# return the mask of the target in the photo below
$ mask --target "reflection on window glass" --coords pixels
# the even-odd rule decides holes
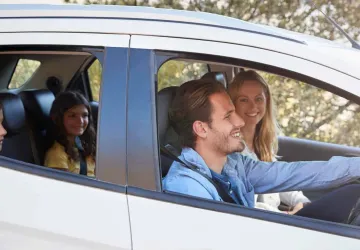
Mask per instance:
[[[12,77],[10,82],[8,86],[9,89],[15,89],[20,87],[24,85],[31,77],[33,75],[40,65],[40,62],[35,60],[21,59],[19,59]]]
[[[100,88],[102,72],[102,68],[100,63],[99,60],[95,60],[91,66],[89,68],[87,72],[88,72],[89,82],[90,80],[90,85],[92,96],[93,101],[99,102]]]
[[[179,86],[185,82],[191,80],[199,79],[199,78],[209,71],[206,63],[194,62],[190,62],[175,60],[170,60],[161,66],[158,72],[158,91],[164,88],[172,86]]]

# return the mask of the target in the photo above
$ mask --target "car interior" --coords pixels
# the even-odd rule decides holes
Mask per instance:
[[[360,149],[356,147],[352,147],[333,143],[322,142],[313,140],[283,136],[278,136],[279,148],[278,155],[281,161],[285,161],[289,162],[294,161],[327,161],[333,156],[360,156]],[[165,88],[161,88],[158,93],[157,102],[159,145],[169,151],[174,155],[179,156],[181,152],[181,147],[179,141],[179,137],[175,131],[168,117],[167,113],[178,86],[170,86]],[[208,63],[208,69],[210,70],[197,78],[207,78],[216,80],[222,83],[227,88],[231,82],[232,79],[238,71],[245,70],[245,67],[234,66],[221,64]],[[162,178],[165,177],[173,161],[167,154],[168,153],[161,152],[161,170]],[[325,194],[334,190],[335,189],[331,189],[312,191],[304,191],[304,193],[311,201],[319,198]],[[255,67],[251,69],[257,70]],[[359,181],[354,182],[359,184]],[[246,69],[250,69],[248,66]]]
[[[87,68],[95,59],[93,55],[83,52],[64,52],[52,51],[30,52],[25,51],[20,53],[12,52],[4,53],[0,54],[0,89],[2,89],[0,96],[3,105],[4,119],[4,126],[7,131],[2,150],[0,155],[21,161],[38,165],[43,165],[46,149],[50,146],[46,135],[52,125],[50,114],[51,107],[56,95],[63,90],[71,89],[81,91],[89,101],[90,103],[95,123],[97,122],[98,103],[92,100],[91,95],[87,92],[83,91],[84,87],[79,89],[79,84],[85,84],[77,79],[83,79]],[[18,86],[12,85],[14,77],[16,79]],[[37,62],[36,67],[30,63]],[[18,149],[21,144],[21,150]]]

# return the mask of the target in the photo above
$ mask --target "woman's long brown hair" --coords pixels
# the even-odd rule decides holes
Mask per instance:
[[[269,85],[256,71],[253,70],[243,71],[237,74],[234,78],[231,83],[228,91],[231,98],[234,104],[238,98],[238,93],[240,88],[245,81],[255,81],[259,82],[262,86],[264,90],[266,97],[266,110],[264,116],[260,122],[256,125],[256,129],[254,139],[254,149],[256,154],[261,161],[274,161],[278,150],[278,139],[277,137],[280,133],[280,129],[276,119],[276,110]]]

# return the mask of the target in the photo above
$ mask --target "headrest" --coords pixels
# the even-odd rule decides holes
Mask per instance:
[[[34,126],[39,129],[45,129],[49,123],[50,119],[50,112],[53,102],[55,98],[53,93],[45,88],[40,90],[26,90],[20,93],[20,96],[24,104],[25,109],[28,113],[29,117],[33,123]]]
[[[158,123],[158,127],[159,137],[160,143],[164,144],[165,135],[166,137],[166,132],[169,126],[169,122],[168,113],[171,103],[175,96],[177,88],[179,87],[174,86],[173,87],[169,87],[161,90],[158,94],[157,99],[157,105]]]
[[[55,96],[62,91],[63,88],[62,83],[57,77],[54,76],[50,76],[46,81],[46,85],[47,87],[54,95]]]
[[[226,87],[227,87],[227,79],[225,73],[221,72],[208,72],[202,76],[201,79],[210,79],[215,80],[221,83]]]
[[[20,97],[14,94],[10,93],[0,93],[0,101],[2,105],[3,109],[4,118],[3,125],[4,127],[7,131],[7,136],[10,136],[18,134],[25,126],[26,125],[25,112],[24,106],[22,102]]]

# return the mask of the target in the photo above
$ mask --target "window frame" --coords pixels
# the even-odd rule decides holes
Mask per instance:
[[[122,193],[126,193],[126,141],[126,128],[119,133],[118,126],[121,125],[125,128],[125,124],[126,110],[126,106],[124,103],[117,111],[119,115],[122,119],[115,123],[106,121],[112,113],[102,110],[112,104],[108,96],[118,90],[118,99],[126,100],[126,96],[128,63],[128,47],[103,47],[83,45],[84,46],[42,45],[33,45],[32,44],[19,46],[0,46],[0,52],[10,52],[15,51],[19,54],[23,51],[60,51],[77,51],[86,52],[97,56],[108,54],[108,56],[100,59],[104,62],[108,62],[106,68],[103,67],[102,74],[102,79],[105,79],[107,88],[100,89],[100,97],[98,121],[99,121],[97,137],[97,149],[96,178],[92,178],[49,168],[44,166],[33,164],[2,156],[0,156],[0,163],[1,167],[33,175],[41,176],[52,179],[81,185],[91,187]],[[115,154],[109,156],[104,154],[109,147],[114,144],[114,137],[105,136],[110,131],[117,131],[120,135],[116,141]],[[123,79],[124,84],[118,84],[119,79]],[[101,101],[102,96],[108,101]],[[124,66],[119,70],[118,64]],[[114,180],[114,176],[118,177]],[[70,86],[71,80],[68,86]]]
[[[93,55],[94,57],[95,58],[91,58],[85,61],[78,71],[76,72],[69,83],[66,87],[65,90],[72,90],[76,89],[75,86],[80,77],[85,93],[82,93],[88,101],[92,101],[92,96],[88,93],[92,93],[91,92],[89,85],[89,78],[88,80],[86,71],[89,66],[95,59],[96,61],[96,56]]]
[[[332,223],[330,222],[292,216],[287,216],[251,208],[246,208],[231,204],[198,198],[180,194],[175,194],[167,192],[162,192],[161,181],[159,141],[157,127],[156,99],[157,93],[157,71],[160,65],[170,59],[189,59],[203,61],[212,61],[216,63],[225,63],[229,65],[241,66],[293,78],[314,86],[324,89],[354,102],[360,104],[360,97],[318,79],[282,68],[267,64],[236,58],[232,58],[216,55],[208,55],[196,53],[191,53],[168,51],[164,51],[153,49],[141,49],[131,48],[131,52],[129,76],[129,95],[128,114],[140,111],[137,102],[144,103],[143,100],[146,96],[151,105],[142,105],[143,111],[139,114],[141,118],[144,111],[152,117],[146,116],[140,123],[136,117],[128,116],[128,128],[133,128],[128,131],[128,194],[143,198],[208,210],[213,210],[222,213],[248,217],[312,230],[352,238],[360,239],[360,229],[349,225]],[[143,140],[139,142],[135,140],[136,136],[142,136],[146,136]],[[139,161],[137,153],[146,151]],[[140,128],[142,130],[140,135],[136,135]],[[136,75],[137,72],[142,72],[141,76]],[[145,184],[143,176],[147,176]],[[141,147],[136,152],[137,145]],[[148,96],[150,92],[152,96]]]

